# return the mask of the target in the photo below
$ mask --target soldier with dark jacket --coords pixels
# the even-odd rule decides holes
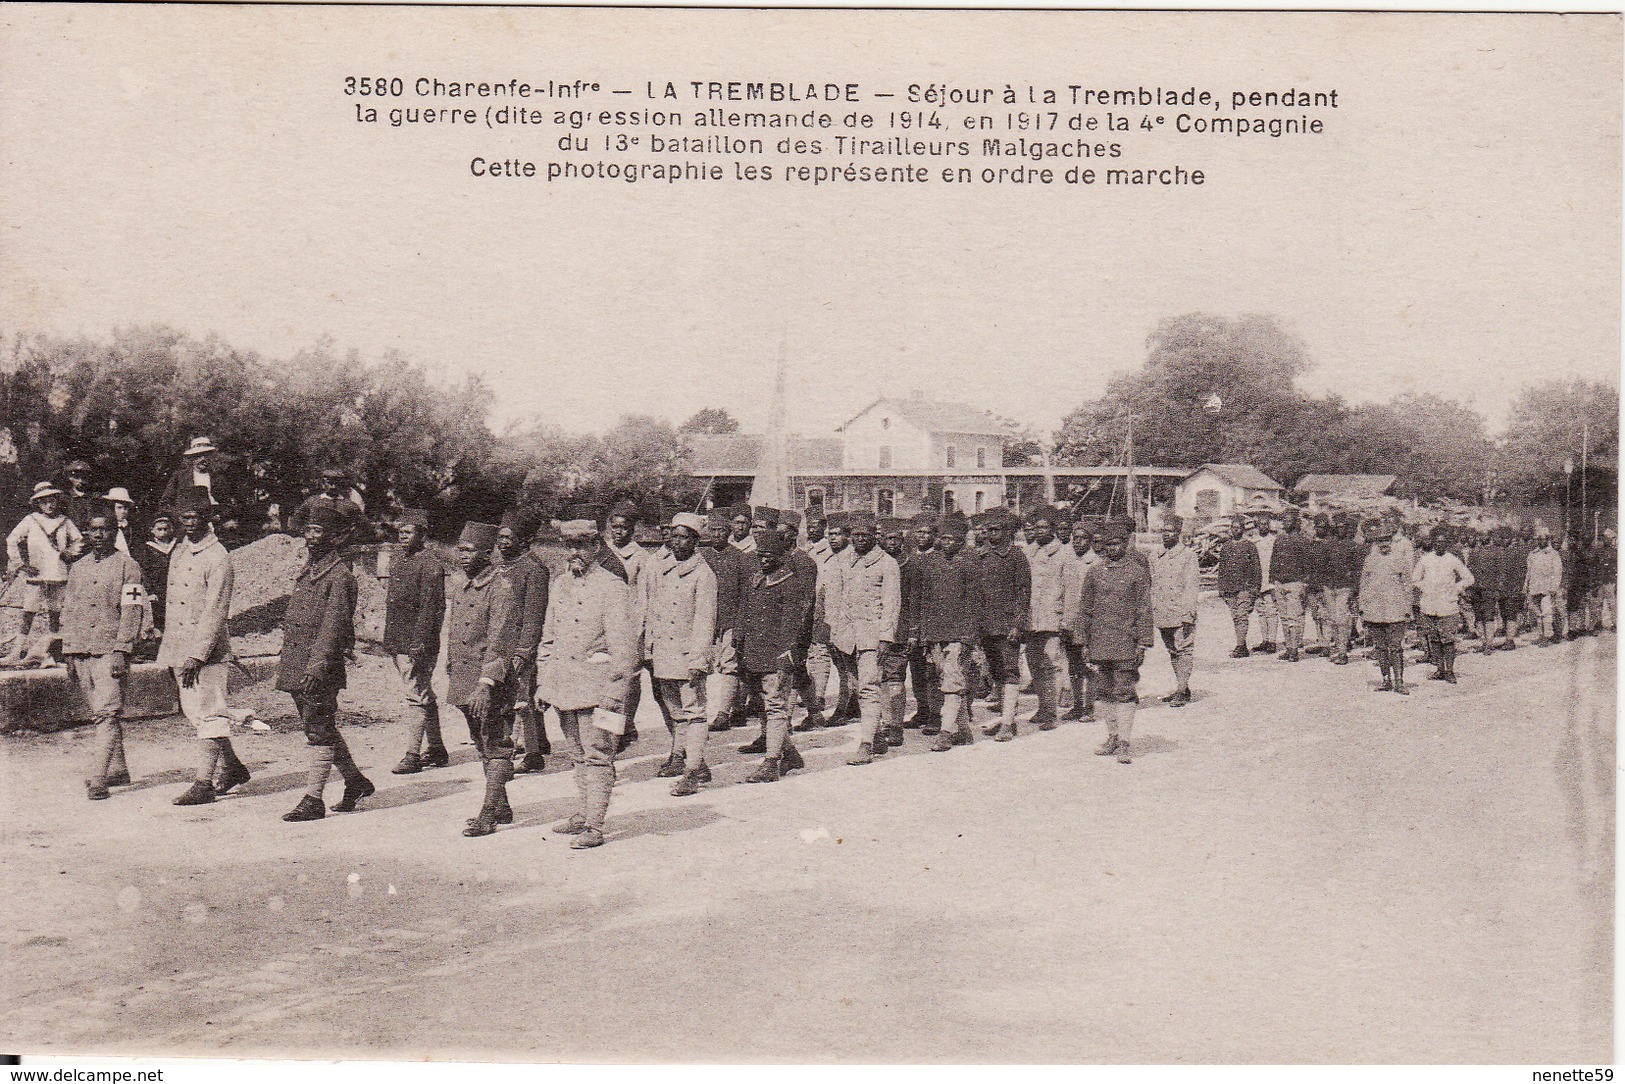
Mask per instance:
[[[709,731],[719,732],[731,729],[735,720],[734,705],[739,696],[740,676],[738,657],[738,623],[741,600],[753,569],[744,554],[724,541],[720,544],[715,540],[718,525],[726,533],[727,525],[724,513],[714,512],[707,517],[707,537],[702,537],[698,552],[709,566],[716,581],[716,606],[715,633],[705,684],[705,701],[707,706]]]
[[[490,835],[498,825],[513,822],[505,788],[514,773],[512,764],[510,660],[518,626],[510,583],[491,563],[499,526],[471,521],[463,526],[457,548],[457,568],[446,584],[447,644],[447,700],[465,716],[471,739],[482,760],[485,779],[484,801],[478,813],[468,823],[463,835],[474,837]]]
[[[966,679],[966,662],[978,638],[977,574],[974,558],[963,550],[968,524],[961,513],[946,513],[937,525],[932,549],[916,556],[905,571],[904,635],[911,651],[924,655],[934,672],[930,685],[940,694],[939,726],[931,751],[942,752],[973,742],[969,692]]]
[[[740,668],[745,682],[761,695],[765,708],[764,761],[745,782],[770,783],[805,765],[790,736],[790,697],[795,681],[796,654],[806,638],[814,602],[814,583],[791,569],[785,559],[788,548],[783,537],[775,532],[757,538],[758,566],[741,600],[738,619],[738,644]]]
[[[306,792],[294,809],[283,816],[285,821],[306,821],[324,818],[323,792],[333,767],[337,766],[344,780],[343,798],[331,808],[342,813],[355,810],[357,802],[373,794],[375,789],[356,764],[337,725],[337,695],[346,685],[345,662],[353,647],[357,584],[341,549],[347,525],[340,511],[320,507],[312,512],[303,532],[309,559],[296,580],[286,614],[276,687],[292,695],[305,733],[310,756]]]
[[[148,526],[149,538],[131,545],[130,554],[141,569],[154,631],[161,633],[164,628],[166,591],[170,558],[176,543],[174,517],[166,510],[154,516]]]
[[[822,728],[827,724],[822,713],[822,689],[817,686],[808,662],[813,626],[810,613],[808,624],[801,642],[795,654],[795,668],[792,675],[795,692],[805,711],[804,718],[794,729],[806,731]],[[786,546],[784,561],[794,574],[803,578],[816,589],[818,563],[797,545],[802,516],[793,509],[777,510],[776,529]],[[759,559],[751,563],[752,573],[760,567]]]
[[[409,712],[405,755],[393,770],[393,774],[413,774],[425,767],[443,767],[450,761],[442,736],[438,705],[431,681],[439,655],[444,608],[445,568],[426,548],[428,520],[424,509],[406,509],[396,523],[400,547],[390,563],[386,595],[383,646],[399,676]]]
[[[1016,737],[1016,709],[1020,686],[1020,650],[1030,617],[1032,581],[1028,558],[1013,541],[1014,516],[1003,508],[984,512],[976,519],[983,543],[974,556],[979,607],[979,638],[993,685],[999,689],[1000,713],[983,731],[1003,742]]]
[[[1107,714],[1108,740],[1096,750],[1097,755],[1115,755],[1119,763],[1131,763],[1131,734],[1138,699],[1136,686],[1146,650],[1154,644],[1150,579],[1142,565],[1127,554],[1131,532],[1126,525],[1116,521],[1105,528],[1106,560],[1090,568],[1084,579],[1074,635],[1098,674],[1100,696]]]
[[[1217,570],[1217,590],[1230,611],[1237,644],[1231,653],[1232,658],[1247,658],[1251,652],[1248,646],[1250,618],[1261,587],[1261,563],[1258,550],[1252,542],[1243,537],[1240,524],[1233,520],[1230,525],[1229,537],[1220,545]]]
[[[1364,548],[1354,539],[1355,527],[1352,522],[1344,521],[1333,524],[1317,555],[1316,577],[1322,597],[1322,610],[1330,624],[1330,653],[1333,664],[1347,665],[1349,647],[1352,635],[1354,610],[1365,554]]]
[[[498,573],[507,579],[511,591],[516,629],[511,643],[507,685],[512,696],[508,727],[510,735],[517,729],[524,752],[514,768],[516,773],[542,772],[545,767],[545,755],[552,750],[545,731],[544,716],[533,704],[535,688],[535,651],[541,637],[549,599],[550,572],[544,560],[537,517],[520,515],[513,518],[513,529],[524,548]]]
[[[1280,610],[1285,649],[1278,658],[1288,662],[1299,662],[1305,626],[1305,609],[1310,571],[1314,560],[1313,547],[1309,538],[1301,529],[1298,509],[1288,507],[1281,513],[1282,529],[1274,544],[1270,568],[1270,579]]]

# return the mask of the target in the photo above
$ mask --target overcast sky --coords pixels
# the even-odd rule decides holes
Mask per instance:
[[[1620,59],[1618,19],[1540,16],[816,13],[188,8],[7,8],[0,64],[0,205],[5,237],[0,304],[8,330],[103,334],[116,325],[160,322],[280,356],[325,335],[370,355],[397,348],[449,378],[478,371],[498,393],[498,420],[536,416],[575,429],[602,428],[627,411],[680,420],[704,405],[724,406],[750,427],[765,420],[774,357],[786,342],[793,428],[825,432],[880,395],[912,390],[971,402],[1044,430],[1143,357],[1145,336],[1159,318],[1192,311],[1272,313],[1306,340],[1316,365],[1306,384],[1360,401],[1425,390],[1472,402],[1498,427],[1520,386],[1552,375],[1617,380],[1620,336]],[[1327,136],[1275,140],[1210,137],[1124,144],[1133,165],[1203,167],[1211,183],[1173,191],[1021,187],[836,189],[521,181],[470,177],[469,157],[559,157],[537,131],[359,126],[341,82],[350,73],[455,79],[584,78],[639,88],[645,79],[830,79],[904,91],[911,81],[1002,87],[1005,82],[1339,89]]]

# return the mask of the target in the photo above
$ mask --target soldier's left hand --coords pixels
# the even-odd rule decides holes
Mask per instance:
[[[703,682],[707,675],[708,671],[704,668],[691,667],[689,671],[690,682],[697,683]]]
[[[110,672],[115,679],[122,679],[128,674],[128,657],[124,652],[116,651],[111,654],[110,665]]]
[[[318,675],[312,673],[308,673],[303,676],[300,685],[300,692],[307,695],[311,693],[316,689],[320,682]]]
[[[1144,644],[1136,646],[1136,669],[1143,665],[1147,649]]]

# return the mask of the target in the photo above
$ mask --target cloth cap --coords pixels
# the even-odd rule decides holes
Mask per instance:
[[[63,495],[63,491],[51,482],[40,482],[35,485],[30,499],[30,503],[46,497]]]
[[[1163,529],[1167,530],[1182,531],[1184,524],[1182,517],[1175,515],[1169,515],[1164,518]]]
[[[964,538],[968,532],[969,523],[961,512],[953,511],[944,514],[937,523],[938,534],[959,538]]]
[[[752,518],[752,509],[750,505],[745,503],[741,503],[730,507],[728,510],[730,521],[734,519],[742,517],[748,519]]]
[[[1120,521],[1113,520],[1107,524],[1102,533],[1103,539],[1108,542],[1119,541],[1128,541],[1131,532],[1127,525]]]
[[[850,521],[850,513],[842,511],[829,512],[826,517],[826,527],[832,528],[847,529]]]
[[[423,509],[409,509],[403,509],[396,521],[396,526],[414,526],[427,530],[429,524],[427,511]]]
[[[799,529],[802,519],[801,514],[793,510],[785,509],[779,511],[778,520],[778,526],[782,528],[787,527],[793,530]]]
[[[208,436],[193,437],[183,455],[190,456],[218,451]]]
[[[806,513],[805,520],[809,526],[816,524],[825,524],[827,519],[826,514],[820,506],[809,507]]]
[[[698,536],[703,535],[706,531],[706,518],[695,513],[681,512],[672,516],[670,523],[673,529],[680,528],[686,528]]]
[[[459,536],[459,546],[463,543],[470,543],[478,550],[489,550],[495,545],[499,529],[497,525],[473,521],[469,521],[464,524]]]
[[[161,520],[173,524],[174,520],[174,516],[169,510],[160,510],[151,517],[149,523],[149,527]]]
[[[1048,506],[1040,505],[1029,512],[1024,522],[1029,527],[1041,521],[1048,523],[1052,526],[1062,523],[1065,519],[1057,518],[1055,509]]]
[[[872,531],[876,529],[877,520],[873,513],[859,511],[849,513],[847,526],[849,530],[854,531],[860,528],[865,528]]]
[[[882,517],[877,522],[877,530],[882,534],[901,534],[906,532],[908,528],[907,521],[892,517]]]
[[[625,518],[635,526],[642,518],[639,508],[632,502],[628,500],[622,500],[614,505],[610,510],[608,516],[612,519],[618,516]]]
[[[722,508],[713,508],[707,515],[706,519],[708,527],[712,529],[721,528],[727,528],[730,524],[731,517],[728,511]]]
[[[1391,526],[1381,520],[1373,520],[1364,525],[1362,532],[1368,541],[1379,541],[1392,539],[1394,532]]]
[[[182,490],[178,497],[172,510],[177,516],[189,511],[206,512],[212,509],[209,490],[202,486],[191,486]]]
[[[774,528],[778,525],[780,513],[777,509],[761,505],[750,512],[750,517],[753,524],[760,523],[770,528]]]
[[[508,511],[502,518],[500,526],[511,531],[516,538],[527,539],[533,535],[539,526],[539,517],[531,510],[515,508]]]
[[[757,549],[761,553],[777,556],[781,556],[789,550],[789,541],[776,531],[770,532],[758,541]]]
[[[911,523],[915,528],[926,527],[930,527],[934,528],[938,525],[939,517],[934,513],[927,511],[922,511],[911,518]]]

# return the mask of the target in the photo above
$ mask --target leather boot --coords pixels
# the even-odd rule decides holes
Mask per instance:
[[[805,768],[805,762],[796,747],[787,740],[783,745],[778,760],[779,770],[784,773]]]
[[[781,778],[781,771],[780,762],[772,758],[768,758],[763,761],[753,773],[745,778],[744,782],[753,784],[775,782]]]
[[[325,818],[326,812],[321,801],[307,794],[302,796],[294,809],[283,815],[282,820],[289,822],[297,822],[317,820]]]
[[[501,785],[498,781],[498,765],[505,762],[498,760],[485,760],[483,764],[485,779],[484,801],[478,814],[468,822],[462,834],[466,837],[481,837],[495,833],[498,820],[497,803]]]

